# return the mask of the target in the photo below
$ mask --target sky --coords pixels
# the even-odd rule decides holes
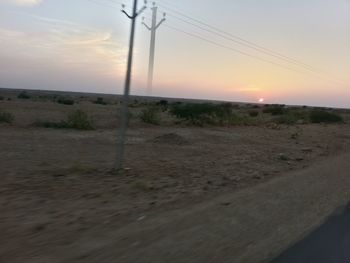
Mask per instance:
[[[160,0],[156,2],[158,9],[158,22],[166,14],[166,20],[157,30],[153,96],[256,102],[263,98],[265,103],[345,107],[350,108],[350,0],[201,0]],[[130,21],[121,11],[121,3],[125,3],[125,10],[131,12],[132,0],[0,0],[0,87],[11,88],[75,91],[119,94],[123,92],[130,27]],[[131,94],[146,95],[146,89],[150,39],[150,32],[141,24],[143,15],[146,23],[150,25],[152,3],[148,2],[148,9],[137,18]],[[140,9],[144,1],[139,1]]]

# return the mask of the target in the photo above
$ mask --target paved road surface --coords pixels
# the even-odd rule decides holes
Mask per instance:
[[[350,203],[342,212],[331,217],[327,222],[317,229],[306,238],[289,249],[270,263],[308,263],[312,262],[323,263],[350,263]]]

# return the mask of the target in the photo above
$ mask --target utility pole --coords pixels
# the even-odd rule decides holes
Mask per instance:
[[[132,65],[133,55],[134,39],[135,31],[135,24],[137,16],[146,9],[146,6],[143,6],[140,11],[137,11],[137,0],[134,0],[132,15],[129,15],[124,9],[126,5],[122,5],[122,11],[131,21],[131,30],[129,44],[129,49],[128,56],[126,77],[124,91],[121,118],[120,134],[118,140],[116,161],[115,164],[115,171],[118,171],[122,169],[123,160],[124,156],[124,146],[126,134],[128,124],[128,120],[129,108],[128,110],[130,90],[131,78]],[[147,3],[145,0],[145,4]]]
[[[150,49],[149,62],[148,74],[147,91],[147,95],[152,95],[153,77],[154,67],[155,49],[156,32],[159,27],[166,19],[165,20],[166,13],[163,13],[163,19],[158,22],[160,23],[157,23],[157,14],[158,8],[155,3],[156,2],[153,2],[152,13],[152,22],[151,26],[149,26],[144,22],[144,18],[143,16],[143,21],[142,23],[147,29],[151,31]]]

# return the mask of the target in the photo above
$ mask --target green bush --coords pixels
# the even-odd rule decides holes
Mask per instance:
[[[14,117],[11,113],[5,112],[0,112],[0,123],[6,123],[11,124],[13,122],[14,118]]]
[[[68,115],[67,122],[68,127],[70,128],[82,130],[92,130],[93,128],[93,124],[92,120],[86,113],[81,110],[77,110]]]
[[[26,91],[22,91],[17,97],[17,98],[22,99],[30,99],[31,98]]]
[[[286,108],[285,110],[284,105],[272,105],[268,106],[263,109],[263,113],[268,113],[274,116],[281,115],[282,115],[286,112]]]
[[[252,117],[257,117],[259,115],[259,111],[257,110],[252,110],[248,111],[249,116]]]
[[[171,108],[170,113],[178,118],[186,120],[191,122],[195,124],[196,123],[208,122],[216,113],[222,114],[223,114],[223,111],[219,113],[217,106],[213,104],[207,103],[188,103],[184,104],[176,104]]]
[[[282,115],[274,119],[274,121],[278,124],[283,124],[292,125],[297,123],[298,119],[295,115],[291,114],[285,114],[287,115]]]
[[[51,128],[55,128],[59,129],[60,128],[67,129],[88,130],[93,130],[93,123],[90,117],[84,112],[80,110],[77,110],[68,115],[67,120],[63,120],[59,122],[41,121],[35,123],[34,125],[40,127]]]
[[[54,128],[58,129],[62,128],[63,129],[67,129],[69,128],[66,122],[64,121],[57,122],[43,121],[38,121],[34,123],[34,126],[46,128]]]
[[[74,105],[75,101],[74,100],[69,98],[60,97],[57,99],[57,103],[65,105]]]
[[[107,105],[107,102],[105,101],[104,100],[102,97],[98,97],[95,101],[93,101],[94,104],[105,105]]]
[[[232,125],[243,124],[247,123],[247,119],[239,116],[233,113],[233,105],[230,103],[215,104],[209,103],[184,103],[180,104],[173,104],[170,109],[170,113],[176,117],[190,122],[192,124],[201,126],[205,124],[218,125]]]
[[[158,108],[156,107],[148,107],[144,109],[143,109],[140,115],[139,116],[140,119],[145,123],[156,125],[159,125],[160,123],[160,113]]]
[[[335,113],[327,112],[329,111],[319,110],[312,110],[310,113],[310,121],[313,123],[335,123],[344,122],[343,117]]]
[[[310,121],[309,118],[309,113],[307,110],[289,109],[290,110],[286,110],[284,114],[279,116],[273,120],[279,124],[283,124],[292,125],[298,123],[300,120],[302,124],[303,123],[307,123]]]

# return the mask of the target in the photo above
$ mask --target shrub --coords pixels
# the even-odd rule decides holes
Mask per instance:
[[[189,103],[183,104],[175,103],[170,110],[170,113],[176,117],[180,119],[183,119],[189,121],[193,124],[202,124],[204,118],[213,113],[213,106],[210,104],[201,104]]]
[[[80,110],[77,110],[68,115],[67,120],[63,120],[59,122],[41,121],[34,123],[35,126],[47,128],[59,128],[68,129],[89,130],[93,130],[93,124],[91,118],[84,112]]]
[[[11,113],[5,112],[0,112],[0,123],[6,123],[11,124],[13,122],[14,118],[14,117]]]
[[[75,101],[73,99],[61,97],[59,99],[58,97],[57,103],[65,105],[74,105]]]
[[[162,111],[166,111],[168,108],[169,104],[167,100],[159,100],[161,101],[157,102],[157,106],[160,106],[162,110]]]
[[[250,117],[257,117],[259,115],[259,111],[257,110],[250,110],[248,113]]]
[[[2,96],[0,96],[0,100],[4,100],[4,97]]]
[[[27,93],[26,91],[22,91],[17,97],[17,98],[22,99],[30,99],[30,97]]]
[[[59,129],[60,128],[64,128],[62,129],[67,128],[67,129],[70,127],[68,127],[66,122],[64,121],[57,122],[43,121],[38,121],[34,123],[34,126],[46,128],[55,128]]]
[[[310,112],[310,121],[313,123],[335,123],[344,122],[343,118],[339,115],[335,113],[328,112],[323,110],[314,110]]]
[[[238,116],[233,113],[233,105],[230,103],[217,104],[207,103],[188,103],[184,104],[173,104],[169,112],[176,117],[190,122],[193,124],[201,126],[205,124],[218,124],[222,125],[227,124],[238,124],[242,122],[242,118]]]
[[[148,107],[144,109],[143,109],[140,115],[139,116],[140,119],[145,123],[156,125],[159,125],[160,123],[160,116],[159,109],[155,107]]]
[[[268,113],[275,116],[278,115],[283,115],[286,111],[284,107],[284,105],[272,105],[267,107],[266,107],[263,109],[263,113]]]
[[[70,128],[82,130],[91,130],[93,129],[93,125],[92,120],[86,113],[81,110],[77,110],[68,115],[67,122],[68,127]]]
[[[163,106],[168,106],[168,101],[166,100],[160,100],[158,103],[158,105]]]
[[[216,110],[216,108],[213,104],[207,103],[187,103],[185,104],[176,104],[171,108],[170,113],[178,118],[184,119],[192,122],[193,123],[198,122],[196,121],[202,120],[209,116],[214,114]]]
[[[274,119],[275,122],[279,124],[283,124],[292,125],[298,123],[298,122],[303,123],[308,123],[309,121],[309,113],[307,110],[291,109],[287,110],[289,111],[286,110],[283,115],[280,116]]]
[[[105,105],[107,105],[107,101],[106,103],[102,97],[98,97],[95,101],[93,101],[94,104]]]
[[[297,123],[298,119],[295,115],[291,114],[285,114],[287,115],[283,115],[276,118],[273,120],[278,124],[283,124],[292,125]]]

